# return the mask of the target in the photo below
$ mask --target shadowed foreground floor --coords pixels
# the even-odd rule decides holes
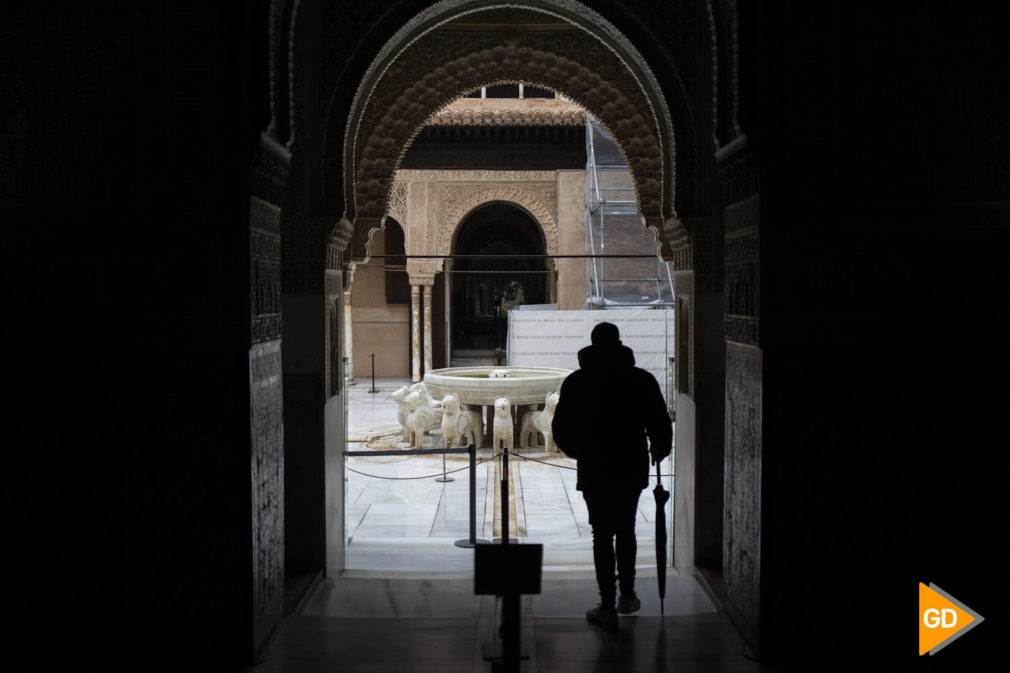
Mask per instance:
[[[319,582],[296,615],[286,619],[272,641],[265,662],[249,670],[255,673],[310,673],[333,671],[474,673],[491,671],[491,664],[482,658],[482,645],[492,641],[497,628],[497,608],[495,598],[472,595],[472,577],[388,578],[361,573]],[[693,578],[669,576],[665,617],[658,616],[659,603],[655,593],[655,577],[642,577],[639,589],[644,604],[640,615],[621,617],[620,631],[614,635],[588,625],[582,614],[596,602],[595,581],[587,575],[574,576],[570,573],[561,578],[545,574],[543,594],[523,598],[523,642],[530,656],[522,665],[523,671],[580,672],[684,671],[689,672],[762,672],[770,670],[747,658],[743,642]]]

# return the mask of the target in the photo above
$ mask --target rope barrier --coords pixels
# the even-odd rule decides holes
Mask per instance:
[[[419,455],[454,453],[462,453],[467,449],[416,449],[414,450],[365,451],[346,451],[345,455],[354,458],[361,458],[369,456],[402,456],[406,453],[410,453],[404,459],[395,463],[404,462]],[[392,477],[369,474],[347,467],[348,471],[371,478],[393,480],[409,480],[433,478],[469,469],[468,466],[444,472],[440,474],[411,477]],[[563,469],[578,470],[575,466],[562,465],[512,452],[514,456],[523,460]],[[502,451],[492,456],[477,462],[477,466],[502,457]],[[661,478],[675,476],[671,473],[658,475]],[[365,461],[374,464],[393,464],[391,463],[377,463],[370,461]],[[650,474],[648,478],[652,479],[654,475]]]
[[[561,469],[577,470],[576,467],[553,463],[516,453],[515,456],[524,460],[530,461],[554,467],[563,468]],[[675,475],[671,474],[663,474],[659,477],[671,477]],[[654,477],[650,472],[650,479]]]
[[[349,456],[350,459],[370,464],[397,464],[406,462],[417,457],[418,456],[406,456],[398,460],[370,460],[361,456]]]
[[[394,477],[369,474],[347,467],[347,470],[363,476],[379,479],[396,480],[404,480],[427,479],[439,477],[443,475],[442,473],[412,477]],[[477,462],[476,465],[480,465],[498,458],[501,454],[496,455]],[[469,469],[469,466],[464,467],[445,472],[444,474],[450,474]]]
[[[451,471],[456,472],[464,470],[469,470],[469,538],[454,541],[456,547],[473,548],[479,544],[486,544],[487,540],[478,540],[476,536],[476,466],[495,459],[499,456],[494,455],[478,463],[476,459],[476,447],[473,443],[466,447],[454,448],[367,451],[344,451],[345,456],[407,456],[431,454],[442,454],[443,468],[441,475],[425,475],[409,477],[396,477],[373,475],[346,467],[350,471],[371,478],[391,480],[399,480],[434,479],[439,482],[445,483],[453,481],[448,475],[445,465],[445,454],[450,453],[468,453],[468,466]]]
[[[552,463],[542,460],[526,456],[516,453],[515,456],[524,460],[535,462],[546,465],[560,468],[572,470],[576,470],[578,468],[571,466],[563,465]]]
[[[446,448],[412,449],[382,450],[354,451],[344,451],[344,456],[394,456],[417,455],[427,455],[449,453],[468,453],[468,448],[463,447],[461,448]]]

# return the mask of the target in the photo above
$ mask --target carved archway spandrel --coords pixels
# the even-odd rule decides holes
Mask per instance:
[[[393,183],[390,193],[389,202],[387,208],[388,215],[392,217],[401,224],[405,224],[406,220],[408,205],[409,187],[408,183],[402,181],[398,181]]]
[[[384,217],[375,217],[359,216],[354,219],[353,226],[353,232],[346,249],[346,258],[348,262],[363,263],[367,262],[369,258],[369,249],[371,242],[377,231],[381,229]],[[347,217],[341,220],[346,221]]]
[[[456,231],[468,213],[482,205],[497,202],[507,202],[525,209],[538,223],[544,235],[547,254],[554,255],[558,253],[557,189],[556,182],[530,182],[510,183],[479,182],[475,183],[443,183],[439,185],[438,239],[435,243],[434,254],[447,255],[452,252],[452,243]]]
[[[674,269],[678,271],[689,270],[693,268],[693,260],[690,236],[682,221],[678,218],[667,218],[663,224],[663,230],[664,234],[661,238],[663,244],[660,250],[662,259],[672,264]]]

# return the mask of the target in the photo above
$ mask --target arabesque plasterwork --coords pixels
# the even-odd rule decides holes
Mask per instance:
[[[345,137],[344,156],[347,216],[355,221],[350,259],[362,257],[368,229],[375,228],[388,208],[389,192],[399,161],[428,118],[467,90],[496,83],[520,81],[560,91],[601,120],[615,139],[633,173],[635,189],[640,210],[651,223],[675,216],[674,138],[669,108],[650,69],[629,41],[600,16],[580,3],[561,0],[501,4],[515,10],[550,15],[569,23],[569,27],[545,32],[516,30],[512,32],[452,31],[452,19],[500,6],[496,3],[479,7],[452,0],[435,5],[392,38],[373,63],[355,97]],[[658,239],[665,243],[663,232],[657,230]]]
[[[405,250],[408,256],[414,255],[422,258],[408,259],[408,273],[414,276],[430,276],[443,269],[443,258],[429,258],[436,255],[443,256],[452,254],[454,235],[468,213],[486,203],[507,202],[526,210],[538,223],[544,235],[547,254],[556,255],[558,251],[558,203],[556,173],[552,171],[504,171],[482,170],[466,171],[402,170],[397,172],[391,193],[389,216],[394,217],[404,228]]]

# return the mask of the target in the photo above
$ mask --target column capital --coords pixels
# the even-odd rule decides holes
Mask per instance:
[[[412,273],[408,275],[409,282],[412,287],[417,286],[426,286],[430,290],[434,283],[434,274],[422,273]]]

